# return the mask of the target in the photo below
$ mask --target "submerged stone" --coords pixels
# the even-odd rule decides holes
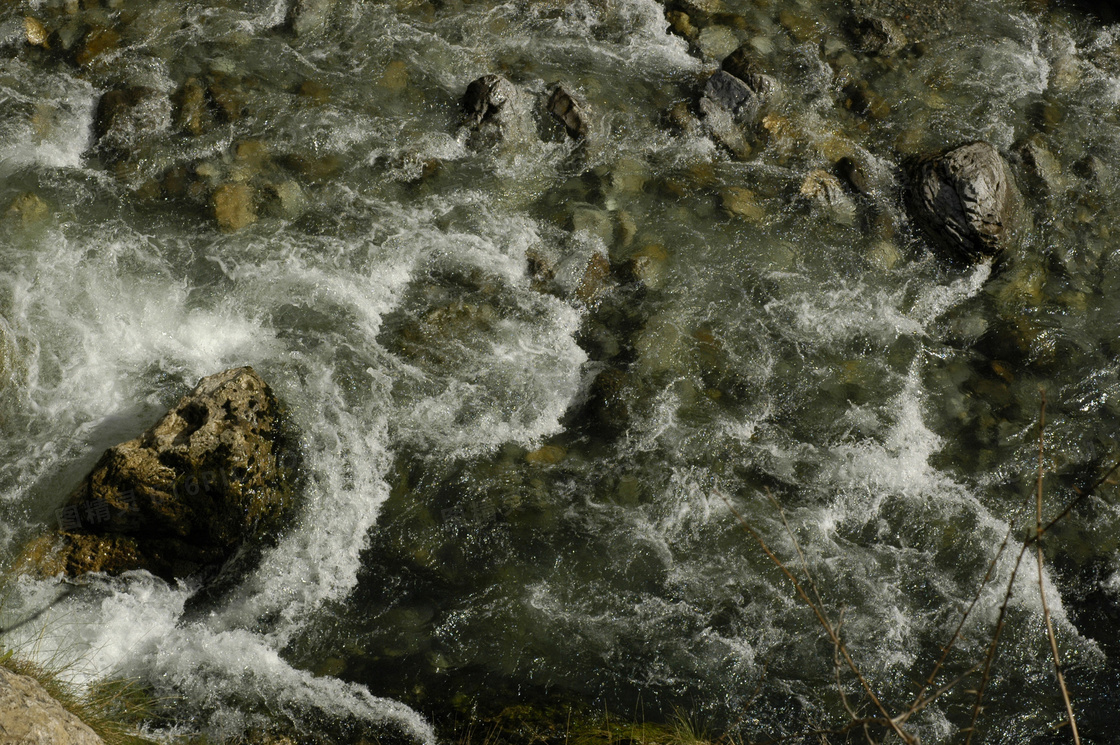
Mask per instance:
[[[858,13],[847,18],[843,25],[856,50],[866,55],[890,56],[895,55],[905,47],[907,40],[901,29],[891,19]]]
[[[822,210],[838,223],[850,225],[854,222],[855,212],[855,205],[851,198],[845,191],[839,179],[832,174],[822,169],[815,169],[807,174],[800,188],[800,194],[809,200]]]
[[[295,0],[289,9],[287,20],[287,26],[297,36],[306,36],[320,31],[327,25],[336,0]]]
[[[234,183],[221,184],[214,191],[211,198],[211,205],[214,217],[220,229],[225,232],[235,232],[257,221],[257,216],[254,190],[247,183]]]
[[[1002,157],[990,143],[980,141],[967,144],[937,156],[922,159],[913,170],[908,204],[916,221],[936,243],[955,259],[970,263],[997,256],[1016,239],[1022,218],[1019,195],[1012,177]]]
[[[60,529],[34,543],[24,554],[31,568],[45,574],[117,573],[142,568],[169,580],[220,567],[242,547],[272,539],[293,510],[294,455],[279,406],[268,384],[250,367],[240,367],[206,377],[168,413],[139,437],[108,449],[58,512]]]

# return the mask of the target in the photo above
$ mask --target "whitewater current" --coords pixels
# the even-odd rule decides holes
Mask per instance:
[[[1034,525],[1042,396],[1045,400],[1043,511],[1052,518],[1120,457],[1120,255],[1114,240],[1120,137],[1120,30],[1058,3],[998,0],[922,5],[784,0],[358,1],[283,3],[22,0],[0,8],[0,558],[9,566],[31,538],[58,525],[56,511],[106,448],[137,436],[206,375],[249,364],[271,385],[296,429],[306,477],[299,515],[236,586],[205,601],[192,579],[170,583],[144,572],[47,579],[8,573],[0,602],[0,642],[44,663],[61,660],[78,686],[112,675],[135,679],[165,707],[146,734],[228,741],[277,726],[297,737],[356,743],[381,734],[434,744],[457,717],[490,716],[514,706],[556,707],[670,722],[682,712],[710,731],[750,742],[848,726],[849,702],[871,717],[864,681],[895,715],[908,707],[971,606],[933,688],[964,678],[904,722],[924,744],[958,742],[971,719],[982,668],[990,664],[980,731],[985,743],[1063,742],[1065,717],[1038,591],[1044,590],[1084,742],[1116,742],[1120,599],[1120,511],[1109,483],[1082,501],[1046,537],[1044,570],[1015,558]],[[911,159],[981,138],[1007,156],[1030,215],[1022,244],[996,265],[952,266],[908,220],[901,194]],[[732,155],[695,116],[703,81],[742,44],[777,85],[748,157]],[[520,115],[501,133],[473,128],[460,101],[472,79],[500,73],[518,87]],[[896,17],[908,42],[894,57],[861,54],[843,29],[853,9]],[[854,159],[870,185],[829,206],[805,196],[805,177]],[[586,106],[587,134],[575,140],[543,108],[559,82]],[[819,619],[755,537],[789,568],[839,632],[863,679],[841,665]],[[258,200],[243,223],[224,225],[212,200],[223,184],[250,184]],[[106,93],[139,90],[140,102],[105,128]],[[196,121],[183,114],[192,84],[209,96]]]

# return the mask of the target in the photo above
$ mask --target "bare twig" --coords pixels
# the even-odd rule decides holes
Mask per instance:
[[[975,691],[976,700],[967,732],[965,745],[970,745],[982,708],[983,695],[991,676],[991,667],[994,660],[1000,637],[1004,627],[1008,607],[1014,592],[1014,585],[1017,574],[1030,543],[1024,542],[1013,567],[1004,597],[999,612],[996,625],[983,665],[981,683]]]
[[[1043,498],[1044,454],[1044,441],[1046,400],[1044,391],[1040,391],[1041,398],[1038,455],[1038,467],[1036,497],[1036,539],[1035,544],[1037,560],[1039,594],[1049,641],[1054,662],[1056,676],[1058,681],[1075,745],[1081,744],[1069,694],[1062,671],[1059,651],[1044,588],[1043,553],[1043,545],[1044,529],[1042,523]]]
[[[970,604],[963,614],[948,643],[944,646],[941,656],[920,689],[917,695],[904,715],[907,720],[912,714],[921,710],[938,697],[946,692],[967,676],[979,669],[979,665],[973,667],[967,672],[948,685],[937,690],[930,696],[926,697],[926,692],[933,684],[944,665],[953,647],[959,639],[966,622],[994,573],[997,564],[1008,544],[1014,525],[1013,521],[1009,526],[1004,538],[996,554],[989,563],[987,570]]]
[[[881,715],[882,719],[880,723],[893,731],[903,742],[909,745],[914,742],[913,738],[901,728],[898,720],[890,714],[859,669],[846,646],[839,637],[824,611],[823,607],[810,598],[803,585],[786,565],[773,551],[761,536],[734,507],[726,496],[720,491],[720,496],[745,531],[757,542],[768,557],[792,583],[797,593],[804,603],[809,606],[836,649],[840,652],[847,666],[856,677],[868,698]]]

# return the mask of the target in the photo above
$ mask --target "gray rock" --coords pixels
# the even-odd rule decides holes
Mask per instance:
[[[39,683],[30,677],[19,675],[0,667],[0,745],[103,745],[103,741],[83,722],[64,708],[59,702],[48,694]]]
[[[704,86],[703,97],[729,112],[737,121],[752,124],[757,121],[761,108],[761,97],[746,82],[723,70],[719,70],[710,77]]]
[[[761,96],[742,80],[723,70],[719,70],[707,80],[699,105],[705,127],[713,138],[740,159],[748,158],[752,150],[747,132],[756,125],[760,117],[762,102]]]
[[[287,20],[288,27],[298,36],[304,36],[321,31],[327,25],[336,0],[295,0],[289,10]]]
[[[220,567],[243,546],[273,538],[293,510],[297,457],[272,390],[250,367],[242,367],[209,376],[145,433],[107,450],[58,512],[60,530],[35,542],[25,551],[24,561],[41,574],[104,572],[114,574],[133,569],[146,569],[166,579],[190,576],[204,569]]]
[[[564,125],[569,136],[575,139],[586,138],[589,130],[588,123],[588,110],[586,104],[581,101],[562,84],[557,84],[547,102],[547,110],[559,121]]]
[[[900,28],[891,20],[881,17],[863,14],[854,14],[845,21],[844,26],[856,50],[867,55],[892,56],[902,50],[908,42]]]
[[[493,121],[500,117],[509,102],[516,97],[517,93],[516,89],[510,81],[496,74],[487,74],[473,81],[469,84],[462,101],[468,118],[473,124],[478,125],[486,121]]]
[[[751,90],[764,99],[773,93],[776,87],[776,83],[773,78],[763,73],[755,58],[755,49],[749,44],[743,44],[722,61],[721,70],[734,76],[745,83]]]
[[[917,223],[953,258],[971,263],[998,255],[1017,238],[1022,217],[1019,195],[1007,165],[993,146],[981,141],[967,144],[935,157],[923,159],[914,168],[910,194],[910,207]]]

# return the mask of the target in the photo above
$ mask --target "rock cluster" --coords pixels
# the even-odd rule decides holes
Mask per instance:
[[[219,567],[239,550],[275,535],[294,508],[295,453],[283,417],[271,389],[251,367],[241,367],[203,378],[195,389],[141,436],[108,449],[58,512],[60,530],[35,542],[24,554],[36,570],[44,574],[98,572],[117,573],[144,568],[166,579],[182,578]]]

